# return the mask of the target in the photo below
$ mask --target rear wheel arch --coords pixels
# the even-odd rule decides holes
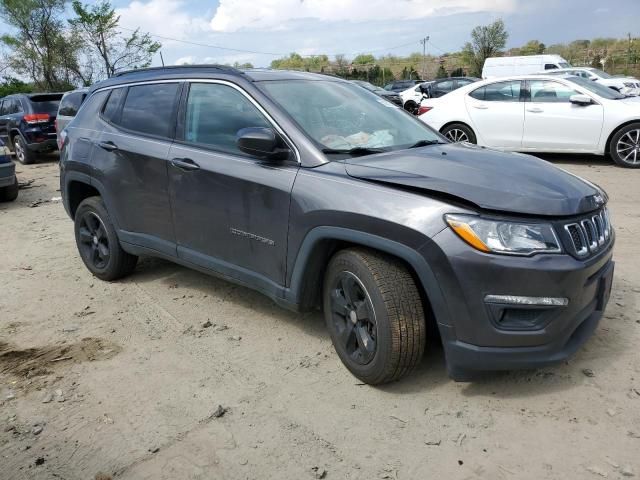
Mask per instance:
[[[83,181],[74,179],[68,182],[66,188],[66,194],[68,201],[69,211],[71,218],[75,218],[75,214],[80,203],[87,198],[96,196],[101,197],[100,191],[93,186]]]
[[[8,146],[13,152],[15,148],[14,143],[15,145],[15,138],[18,136],[22,136],[21,132],[17,129],[13,128],[15,129],[10,130],[8,138],[9,140],[9,144]]]

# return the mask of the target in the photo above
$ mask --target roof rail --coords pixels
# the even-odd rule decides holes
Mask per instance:
[[[115,77],[121,77],[126,75],[158,71],[169,71],[174,70],[204,68],[215,69],[225,73],[240,75],[244,75],[244,72],[236,68],[230,66],[214,64],[190,64],[186,65],[175,65],[134,69],[118,72],[113,75]]]

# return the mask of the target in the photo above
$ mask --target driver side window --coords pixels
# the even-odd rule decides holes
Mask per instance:
[[[216,150],[246,156],[236,146],[236,135],[239,130],[249,127],[271,127],[270,123],[252,103],[241,93],[234,88],[223,84],[203,83],[192,83],[190,87],[186,107],[186,114],[184,136],[184,140],[188,142],[211,147]]]

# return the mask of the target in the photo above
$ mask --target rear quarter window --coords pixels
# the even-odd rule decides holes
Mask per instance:
[[[119,112],[119,108],[123,97],[126,91],[126,88],[117,88],[107,92],[109,96],[104,106],[102,114],[107,121],[114,122],[117,120],[117,116]]]

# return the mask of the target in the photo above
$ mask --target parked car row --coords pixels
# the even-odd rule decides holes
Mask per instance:
[[[15,153],[17,159],[20,163],[29,164],[34,162],[37,154],[53,151],[57,148],[55,122],[62,93],[38,93],[36,94],[15,94],[7,96],[0,100],[0,140]]]
[[[613,76],[599,69],[586,67],[573,67],[569,68],[563,68],[546,72],[546,74],[562,76],[575,76],[587,79],[598,83],[613,89],[627,96],[637,96],[640,92],[640,80],[631,77],[617,76]]]
[[[425,98],[438,98],[461,87],[480,80],[474,77],[450,77],[421,83],[402,92],[401,93],[403,107],[411,113],[418,114],[418,110],[422,100]]]
[[[547,54],[543,55],[494,57],[485,59],[482,75],[483,80],[518,75],[534,74],[559,75],[563,76],[568,75],[581,77],[602,84],[628,96],[640,95],[640,80],[633,77],[623,76],[613,76],[597,68],[585,67],[574,67],[559,55]]]
[[[480,81],[466,86],[438,99],[427,99],[422,102],[422,113],[419,118],[453,142],[467,142],[507,151],[528,152],[588,153],[602,155],[608,152],[617,164],[624,167],[640,168],[640,97],[628,97],[597,82],[574,76],[538,75],[527,75]]]

